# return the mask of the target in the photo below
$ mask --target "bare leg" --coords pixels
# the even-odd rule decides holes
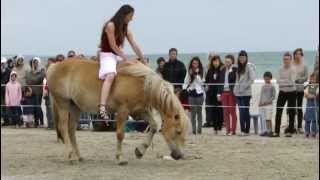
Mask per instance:
[[[126,165],[128,163],[127,161],[123,159],[122,148],[122,142],[124,138],[124,126],[128,116],[128,111],[126,110],[122,110],[125,108],[118,108],[120,109],[117,114],[116,122],[117,124],[117,131],[116,129],[117,137],[117,149],[116,158],[118,165]]]
[[[100,101],[100,116],[104,119],[108,118],[107,117],[106,110],[105,104],[106,106],[108,95],[109,97],[109,92],[112,84],[115,77],[115,74],[113,73],[111,73],[107,75],[103,83],[101,92]]]
[[[148,133],[147,137],[142,144],[140,144],[137,148],[136,146],[135,153],[136,157],[140,159],[141,158],[142,158],[146,151],[149,146],[150,146],[154,135],[157,131],[157,126],[156,122],[153,117],[151,113],[152,112],[147,112],[145,116],[145,121],[146,119],[149,123],[150,127],[150,131]]]

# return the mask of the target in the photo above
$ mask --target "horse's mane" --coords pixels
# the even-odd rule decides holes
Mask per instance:
[[[131,65],[119,65],[117,71],[119,74],[123,74],[138,77],[144,77],[144,90],[147,99],[151,104],[152,105],[160,110],[166,114],[174,113],[178,114],[182,113],[180,112],[182,107],[179,100],[174,93],[173,86],[168,82],[162,79],[158,74],[148,67],[139,62],[135,64]]]

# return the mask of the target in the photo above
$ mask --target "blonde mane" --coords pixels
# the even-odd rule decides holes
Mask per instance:
[[[138,77],[143,77],[145,81],[144,82],[144,90],[146,97],[153,107],[157,109],[166,114],[180,114],[182,107],[179,100],[174,93],[173,86],[168,82],[164,80],[156,73],[151,69],[141,63],[138,63],[133,65],[120,65],[118,69],[118,73]]]

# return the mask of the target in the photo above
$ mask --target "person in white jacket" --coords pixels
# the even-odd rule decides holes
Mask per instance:
[[[202,64],[199,58],[200,57],[193,57],[189,65],[188,72],[185,78],[183,89],[187,89],[188,93],[188,102],[190,106],[191,112],[191,116],[192,130],[193,134],[201,134],[202,132],[202,107],[204,100],[204,73]],[[199,123],[196,123],[196,117],[197,118],[197,122]]]

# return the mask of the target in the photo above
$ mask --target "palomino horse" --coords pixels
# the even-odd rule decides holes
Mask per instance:
[[[120,63],[117,68],[118,73],[111,88],[107,104],[109,110],[117,113],[116,121],[117,127],[116,133],[117,135],[117,148],[116,159],[119,165],[126,164],[122,152],[122,142],[124,138],[124,126],[129,114],[139,112],[143,112],[150,125],[150,130],[144,142],[135,149],[136,158],[141,158],[144,154],[151,143],[153,137],[157,130],[157,125],[153,117],[152,109],[158,111],[162,120],[162,133],[171,151],[171,156],[177,160],[184,156],[180,148],[184,145],[187,128],[187,117],[178,99],[175,95],[171,84],[165,81],[148,67],[139,62],[131,65]],[[66,145],[67,157],[70,160],[81,160],[81,158],[76,141],[75,130],[81,112],[97,112],[102,84],[102,81],[98,79],[98,75],[99,63],[83,59],[73,58],[51,65],[47,73],[47,78],[49,90],[51,94],[52,104],[57,135]]]

